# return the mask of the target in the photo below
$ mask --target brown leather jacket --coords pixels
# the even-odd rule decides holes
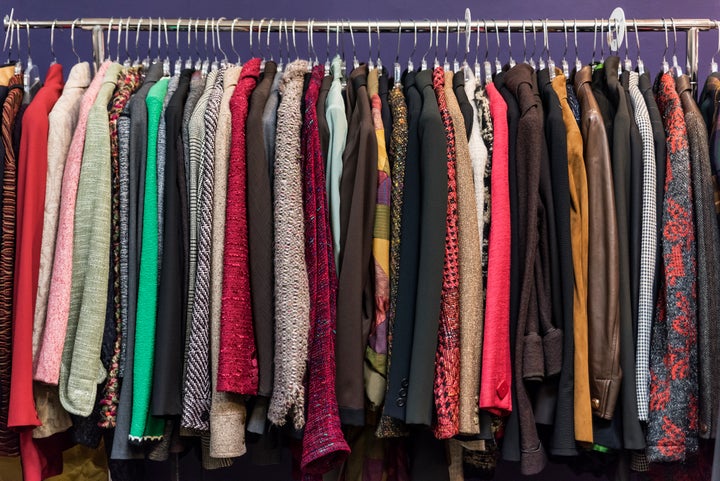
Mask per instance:
[[[587,175],[589,210],[589,236],[588,299],[587,303],[590,389],[592,409],[595,416],[611,420],[619,392],[622,375],[620,363],[619,316],[619,273],[618,238],[609,145],[600,111],[591,89],[591,68],[585,65],[575,76],[575,87],[581,109],[581,126],[584,142],[584,155]]]

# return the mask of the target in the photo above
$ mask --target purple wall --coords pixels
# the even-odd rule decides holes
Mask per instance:
[[[106,2],[90,0],[5,0],[0,14],[5,15],[14,6],[17,19],[72,19],[78,17],[140,16],[197,17],[271,17],[331,19],[343,18],[356,20],[373,19],[413,19],[462,18],[466,6],[472,7],[473,18],[504,19],[578,18],[583,19],[607,17],[612,9],[599,1],[585,2],[578,0],[548,0],[544,1],[508,0],[472,4],[455,0],[446,0],[441,3],[428,0],[404,1],[364,0],[352,2],[332,0],[315,0],[308,2],[293,0],[269,0],[246,4],[228,0],[173,0]],[[628,18],[664,17],[720,19],[720,0],[701,0],[663,1],[659,8],[657,0],[629,0],[621,4]],[[246,456],[226,471],[200,474],[198,461],[189,456],[180,461],[183,479],[263,479],[267,481],[283,481],[289,479],[289,462],[274,467],[258,468],[250,466]],[[654,74],[659,70],[664,44],[664,35],[660,33],[644,33],[640,35],[643,58],[647,69]],[[33,30],[31,34],[33,58],[43,75],[50,60],[49,30]],[[710,57],[717,49],[717,32],[700,33],[700,77],[701,83],[709,71]],[[70,46],[70,31],[56,31],[55,50],[59,62],[69,65],[75,62]],[[548,480],[555,479],[599,479],[590,476],[575,477],[568,467],[551,466],[540,476],[526,479]],[[381,50],[384,63],[390,67],[395,55],[397,37],[393,34],[382,34]],[[169,479],[174,469],[169,463],[149,463],[149,479],[156,481]],[[90,36],[88,32],[76,31],[76,47],[83,59],[91,60]],[[579,33],[580,59],[585,63],[590,60],[593,40],[591,33]],[[564,47],[563,34],[550,34],[550,45],[554,60],[559,65]],[[357,53],[361,61],[367,58],[367,34],[356,34]],[[244,59],[249,58],[247,34],[236,34],[236,47]],[[420,34],[414,59],[417,66],[428,45],[428,34]],[[514,466],[504,465],[499,470],[497,479],[521,479]],[[512,34],[513,55],[516,60],[522,60],[522,34]],[[412,35],[404,34],[400,62],[405,63],[412,46]],[[315,40],[316,50],[323,60],[325,52],[325,34],[318,34]],[[685,49],[684,34],[678,34],[678,52],[680,64],[685,65]],[[507,33],[501,36],[500,58],[504,63],[508,59]],[[305,34],[297,34],[298,49],[302,57],[306,55]],[[140,40],[140,57],[144,59],[147,49],[147,38],[144,32]],[[494,35],[490,35],[490,57],[492,61],[497,50]],[[222,42],[226,52],[230,52],[229,33],[222,33]],[[575,56],[570,32],[568,58],[572,65]],[[23,30],[21,37],[23,62],[26,56],[26,34]],[[631,33],[630,56],[635,60],[635,38]],[[469,58],[471,64],[475,56],[475,40],[473,36]],[[181,33],[181,51],[186,52],[187,35]],[[134,37],[132,33],[130,44],[130,56],[135,58]],[[528,54],[533,50],[532,35],[527,34]],[[270,42],[277,57],[277,37],[273,35]],[[451,58],[455,50],[455,35],[449,41]],[[350,39],[346,36],[344,44],[351,60]],[[480,60],[485,55],[485,39],[481,38]],[[171,52],[175,52],[175,36],[170,34]],[[116,43],[113,36],[111,51],[114,57]],[[373,41],[375,56],[377,51],[377,40],[374,36]],[[335,52],[333,36],[331,52]],[[444,47],[444,35],[440,43]]]

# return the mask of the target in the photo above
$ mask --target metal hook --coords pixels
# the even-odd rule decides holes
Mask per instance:
[[[434,66],[435,68],[439,66],[438,56],[439,36],[439,30],[440,26],[439,21],[437,21],[435,27],[435,39],[434,60]]]
[[[417,24],[415,20],[413,20],[413,48],[411,53],[408,58],[408,71],[413,71],[414,69],[413,58],[416,51],[417,43]]]
[[[600,20],[600,37],[599,35],[600,41],[600,51],[601,61],[604,61],[604,50],[605,42],[603,41],[604,27],[604,20],[602,17]],[[609,22],[608,25],[609,27]]]
[[[534,58],[536,53],[537,45],[537,34],[535,20],[531,20],[531,26],[533,34],[533,50],[530,56],[531,66],[534,62]]]
[[[253,32],[254,18],[251,18],[249,28],[249,47],[250,57],[254,57],[253,40]]]
[[[176,54],[179,60],[180,58],[181,60],[181,54],[179,44],[180,27],[181,27],[182,18],[179,18],[176,27]],[[167,29],[167,25],[165,21],[165,26]]]
[[[460,24],[460,20],[456,18],[456,48],[454,61],[457,63],[458,55],[460,47],[460,31],[461,29]],[[457,71],[458,70],[454,68],[454,70],[456,70]],[[464,54],[467,55],[467,53]]]
[[[265,57],[262,47],[261,34],[263,25],[266,19],[264,17],[262,18],[261,18],[258,24],[258,30],[256,38],[258,49],[258,55],[261,59]],[[249,34],[252,35],[252,32]]]
[[[296,28],[295,30],[296,24],[296,19],[293,19],[291,31],[292,33],[292,37],[293,49],[295,53],[296,57],[296,59],[299,59],[299,55],[297,50],[296,39],[295,32],[296,34]]]
[[[128,46],[130,36],[129,32],[130,24],[131,17],[128,17],[127,20],[125,27],[125,40],[124,45],[125,55],[125,59],[126,59],[124,63],[125,66],[129,66],[130,62],[130,58]]]
[[[308,19],[307,24],[306,34],[307,38],[307,47],[308,61],[310,66],[312,66],[312,57],[313,57],[311,49],[312,45],[311,44],[312,28],[313,22],[312,24],[312,19]]]
[[[356,55],[356,47],[353,29],[352,30],[352,25],[348,20],[348,26],[351,38],[352,47],[353,55],[353,62],[354,68],[357,68],[359,65]]]
[[[371,23],[369,19],[367,23],[368,27],[368,31],[367,29],[368,37],[369,50],[368,59],[368,70],[373,70],[374,68],[374,63],[372,59],[372,34]]]
[[[382,75],[382,70],[381,47],[381,35],[380,29],[379,22],[376,21],[377,44],[377,60],[376,65],[379,70],[379,75]]]
[[[326,30],[326,63],[327,69],[329,72],[330,56],[330,31],[331,33],[330,25],[330,21],[331,20],[327,19]]]
[[[395,61],[396,64],[399,64],[400,47],[401,43],[401,37],[402,31],[401,22],[402,21],[398,20],[398,30],[397,47]]]
[[[72,23],[71,26],[71,45],[72,51],[75,55],[77,59],[77,63],[81,63],[81,59],[75,48],[75,24],[80,21],[77,17]],[[12,48],[12,38],[11,39],[11,47],[9,48]],[[12,33],[11,32],[11,37],[12,37]]]
[[[233,20],[233,21],[231,25],[231,48],[237,58],[237,63],[239,66],[240,62],[240,56],[236,49],[235,48],[234,40],[235,36],[235,26],[238,20],[239,20],[236,16]]]
[[[515,64],[515,62],[512,55],[512,48],[511,35],[510,22],[508,19],[507,24],[508,48],[509,54],[509,63],[511,67],[512,68]]]
[[[205,62],[209,63],[209,59],[208,40],[208,33],[209,19],[210,18],[206,17],[204,29],[204,44]]]
[[[666,22],[665,18],[662,18],[664,31],[665,33],[665,48],[663,54],[663,66],[666,67],[667,65],[666,56],[668,48],[668,34]]]
[[[521,28],[523,41],[523,61],[524,63],[528,63],[527,58],[527,52],[526,54],[527,49],[526,36],[526,29],[525,25],[526,23],[525,19],[523,19]]]
[[[720,21],[716,21],[715,23],[717,31],[718,31],[718,49],[713,55],[711,59],[711,72],[714,73],[718,72],[718,65],[715,59],[718,53],[720,53]]]
[[[444,56],[444,67],[446,70],[449,68],[448,59],[449,33],[449,19],[446,19],[445,45]]]
[[[677,38],[677,34],[676,29],[675,22],[674,18],[670,18],[672,26],[674,42],[673,43],[673,58],[676,63],[676,56]]]
[[[9,38],[12,38],[13,22],[12,23],[14,12],[14,8],[11,8],[11,11],[8,20],[9,23],[8,28],[5,33],[4,41],[3,46],[3,51],[5,51],[8,45],[8,42]]]
[[[111,17],[108,24],[108,29],[105,49],[106,51],[105,59],[110,59],[110,42],[111,38],[112,26],[114,21],[114,17]],[[30,57],[30,40],[29,27],[29,23],[27,23],[27,30],[28,36],[27,34],[28,48],[28,57]]]
[[[223,59],[223,63],[226,64],[228,63],[228,58],[226,53],[222,48],[221,44],[220,29],[220,22],[221,22],[227,19],[225,17],[221,17],[217,20],[216,24],[217,44],[218,48],[222,55]],[[268,27],[268,31],[269,33],[269,29]]]
[[[274,54],[272,51],[270,47],[270,37],[271,27],[274,20],[270,19],[268,23],[268,25],[266,35],[266,48],[267,50],[270,54],[270,60],[274,62]]]
[[[136,29],[136,35],[135,42],[136,56],[135,63],[136,65],[140,63],[139,51],[138,49],[139,43],[140,29],[143,19],[144,18],[140,17]]]
[[[566,61],[566,57],[568,49],[568,41],[567,24],[565,19],[563,19],[564,40],[565,41],[563,55],[561,60]]]
[[[57,61],[56,56],[54,50],[54,33],[55,27],[57,23],[57,19],[54,19],[51,25],[50,40],[50,51],[52,59],[52,63],[56,63]],[[118,47],[119,45],[119,36],[118,38]]]
[[[596,52],[597,38],[597,19],[594,19],[593,34],[593,47],[592,60],[591,58],[592,63],[595,63]],[[577,42],[576,44],[576,56],[577,54]]]
[[[148,35],[148,49],[146,59],[145,59],[147,64],[145,68],[149,67],[151,50],[152,32],[152,28],[153,22],[152,17],[149,17],[148,22],[149,22]]]

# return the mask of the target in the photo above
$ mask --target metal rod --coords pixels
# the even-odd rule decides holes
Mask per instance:
[[[307,32],[309,27],[314,32],[340,31],[367,32],[369,28],[374,32],[378,31],[395,33],[402,32],[429,32],[431,27],[443,29],[450,32],[466,31],[465,21],[449,20],[432,21],[428,20],[416,21],[409,20],[353,21],[334,20],[321,22],[312,22],[308,20],[294,20],[295,31]],[[81,18],[74,20],[27,20],[13,19],[13,23],[32,28],[51,28],[54,24],[56,29],[70,29],[74,21],[76,29],[91,30],[96,26],[104,30],[120,28],[117,23],[110,24],[110,18]],[[526,30],[534,25],[546,27],[548,32],[563,32],[568,20],[539,20],[483,20],[481,25],[472,27],[479,31],[493,31],[498,27],[505,31],[522,32],[524,22]],[[717,24],[709,19],[674,19],[675,29],[681,31],[697,30],[702,31],[717,29]],[[259,31],[259,22],[247,19],[231,20],[219,21],[217,28],[222,31],[230,31],[234,22],[234,30],[240,32]],[[627,30],[652,31],[663,31],[668,24],[661,19],[639,19],[635,25],[633,21],[627,23]],[[598,23],[598,20],[573,20],[573,30],[577,24],[577,31],[592,32]],[[129,18],[129,30],[149,30],[150,22],[146,19]],[[178,19],[167,18],[168,30],[187,30],[189,24]],[[271,26],[263,26],[263,31],[278,32],[283,22],[274,18]],[[4,17],[3,24],[6,29],[10,24],[9,16]]]

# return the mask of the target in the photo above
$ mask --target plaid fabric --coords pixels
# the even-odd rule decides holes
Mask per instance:
[[[655,260],[657,245],[656,233],[657,229],[656,203],[654,187],[656,183],[655,153],[652,127],[648,111],[642,94],[639,89],[639,75],[635,72],[630,72],[629,83],[629,90],[635,116],[635,120],[641,135],[643,146],[642,152],[643,164],[643,186],[641,234],[640,286],[639,290],[637,324],[636,365],[636,392],[638,412],[638,416],[641,421],[647,421],[648,415],[649,360],[653,309],[653,286],[655,271]]]

